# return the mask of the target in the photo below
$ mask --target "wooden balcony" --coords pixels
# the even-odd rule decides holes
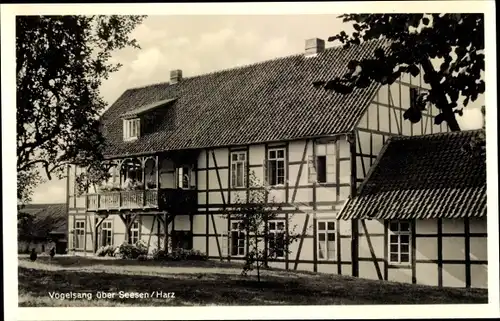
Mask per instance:
[[[134,190],[105,192],[101,192],[93,194],[87,194],[87,200],[86,207],[87,211],[111,211],[134,210],[142,210],[146,211],[151,210],[167,211],[171,213],[180,214],[187,214],[197,210],[197,194],[196,190],[175,189],[152,189],[150,190]]]

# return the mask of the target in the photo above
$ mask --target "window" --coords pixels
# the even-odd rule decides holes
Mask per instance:
[[[282,258],[285,256],[285,226],[283,221],[269,221],[268,224],[268,240],[269,252],[271,257]]]
[[[112,222],[110,221],[106,221],[102,223],[101,234],[101,245],[103,246],[112,245],[113,243],[113,237]]]
[[[130,235],[132,244],[136,244],[139,240],[140,235],[139,230],[139,220],[138,222],[137,220],[132,223],[131,228]]]
[[[285,149],[272,149],[268,151],[268,161],[267,176],[269,185],[273,186],[278,185],[284,185],[285,181]]]
[[[401,264],[402,263],[410,263],[410,222],[406,221],[390,221],[389,224],[390,239],[389,240],[389,262]]]
[[[232,222],[231,225],[231,255],[234,256],[242,256],[246,255],[246,236],[244,227],[242,223],[240,222]]]
[[[311,183],[320,183],[335,182],[336,164],[336,142],[334,141],[324,143],[316,144],[314,148],[316,149],[316,156],[309,156],[308,161],[308,171],[309,169],[308,182]]]
[[[74,248],[77,249],[83,249],[84,245],[85,227],[85,221],[81,220],[77,220],[79,221],[75,221],[75,228],[74,232],[75,242]]]
[[[318,255],[320,260],[335,260],[335,221],[318,221],[317,230],[318,235],[317,236]]]
[[[139,117],[134,119],[125,119],[123,122],[123,128],[124,140],[133,140],[138,138],[140,134],[140,121]]]
[[[231,155],[231,187],[246,187],[246,175],[245,171],[246,167],[246,152],[232,152]]]
[[[177,177],[178,188],[187,189],[190,187],[190,168],[187,166],[184,166],[177,168],[177,172],[178,178]]]

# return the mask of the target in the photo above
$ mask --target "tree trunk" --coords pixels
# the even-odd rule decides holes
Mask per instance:
[[[451,106],[448,102],[448,100],[437,76],[437,74],[428,56],[426,59],[422,59],[421,63],[423,70],[425,74],[429,78],[431,87],[432,95],[438,97],[434,101],[439,110],[440,109],[444,116],[444,119],[447,123],[451,131],[459,131],[461,130],[456,118],[455,114]]]
[[[259,284],[261,280],[260,277],[260,265],[258,260],[257,262],[257,276]]]

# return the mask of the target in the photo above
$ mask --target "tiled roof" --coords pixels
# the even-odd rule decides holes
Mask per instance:
[[[360,218],[393,219],[457,218],[466,217],[480,217],[486,215],[486,165],[484,155],[476,154],[466,151],[463,147],[480,134],[480,130],[471,131],[455,132],[409,137],[393,137],[385,145],[360,188],[356,197],[348,200],[339,218],[346,219]]]
[[[67,222],[68,216],[66,204],[62,203],[62,204],[56,203],[58,204],[29,204],[18,210],[20,211],[18,212],[34,215],[34,219],[33,224],[37,231],[37,236],[48,236],[43,234],[50,233],[67,234]]]
[[[348,71],[347,64],[350,60],[370,58],[376,48],[388,48],[388,41],[375,40],[345,49],[341,47],[330,48],[314,57],[305,58],[303,53],[246,66],[183,79],[175,84],[164,83],[128,90],[102,115],[103,131],[108,143],[104,154],[108,157],[113,157],[183,149],[192,149],[288,140],[326,135],[346,133],[353,129],[380,86],[372,83],[368,88],[356,89],[349,95],[330,92],[313,86],[314,81],[326,81],[338,76],[342,76]],[[121,115],[143,106],[167,99],[178,98],[175,102],[164,107],[168,110],[158,121],[158,130],[144,135],[132,142],[123,142]]]

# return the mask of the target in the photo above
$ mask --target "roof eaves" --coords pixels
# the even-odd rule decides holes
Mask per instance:
[[[320,136],[307,136],[288,139],[282,139],[268,140],[249,143],[218,145],[215,147],[220,148],[229,148],[244,145],[253,145],[266,144],[284,142],[289,142],[301,140],[306,139],[334,138],[334,137],[347,136],[352,133],[354,129],[348,131],[339,133],[319,135]],[[103,159],[108,160],[117,158],[134,157],[151,155],[182,150],[184,151],[191,150],[201,150],[211,148],[214,146],[203,146],[201,147],[184,148],[170,149],[165,149],[152,152],[144,152],[127,154],[105,155]]]

